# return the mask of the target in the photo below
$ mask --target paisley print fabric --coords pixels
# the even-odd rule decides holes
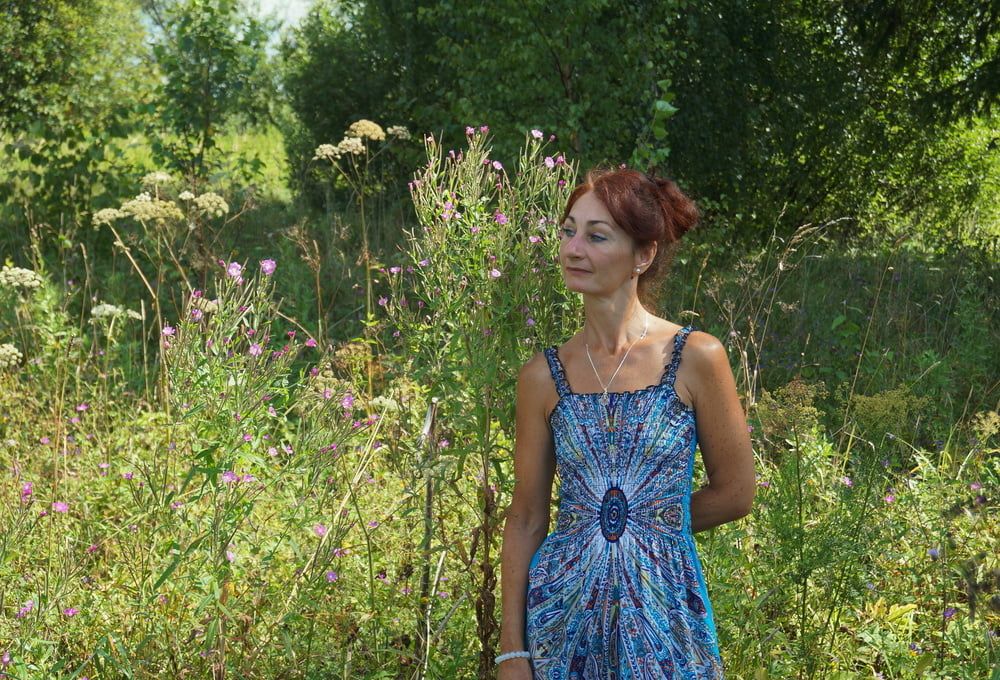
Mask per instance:
[[[606,406],[600,393],[573,393],[555,347],[544,350],[560,398],[550,417],[561,488],[556,526],[534,554],[529,568],[525,631],[536,680],[717,679],[723,676],[713,615],[691,530],[690,501],[696,434],[694,411],[679,399],[673,387],[684,344],[693,327],[687,326],[676,333],[671,359],[658,383],[636,391],[610,393]]]

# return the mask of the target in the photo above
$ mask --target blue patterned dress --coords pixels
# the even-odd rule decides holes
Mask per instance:
[[[572,393],[555,347],[544,350],[560,398],[550,417],[561,488],[556,528],[540,545],[529,565],[525,632],[536,680],[716,679],[723,676],[713,615],[691,529],[690,502],[696,434],[694,411],[679,399],[673,387],[684,343],[692,328],[688,325],[675,334],[672,357],[659,383],[640,390],[612,393],[605,407],[601,393]],[[607,428],[607,412],[612,413],[612,428]]]

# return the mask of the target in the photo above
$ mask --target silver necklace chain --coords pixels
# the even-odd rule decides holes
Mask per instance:
[[[589,351],[589,344],[585,343],[586,354],[594,372],[598,380],[602,387],[603,393],[601,399],[606,408],[609,399],[608,395],[608,391],[615,378],[621,369],[631,350],[638,341],[646,337],[649,325],[649,314],[646,310],[644,328],[640,336],[633,341],[628,347],[619,364],[606,385],[603,382]]]

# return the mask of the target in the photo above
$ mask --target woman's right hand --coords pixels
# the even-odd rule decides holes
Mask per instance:
[[[533,676],[529,661],[524,658],[516,658],[502,661],[498,667],[498,680],[532,680]]]

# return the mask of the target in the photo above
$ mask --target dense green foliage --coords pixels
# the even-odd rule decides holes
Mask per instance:
[[[285,84],[302,127],[291,137],[290,156],[297,157],[358,117],[386,116],[424,130],[458,133],[463,125],[488,121],[497,135],[498,156],[509,157],[523,129],[537,125],[553,131],[586,166],[630,160],[656,165],[675,176],[701,199],[711,219],[746,241],[762,243],[774,228],[785,235],[802,223],[835,221],[838,233],[917,228],[932,245],[950,246],[969,236],[969,218],[974,215],[973,237],[982,242],[996,239],[997,114],[991,106],[1000,94],[996,87],[999,26],[994,11],[976,2],[958,3],[941,14],[927,2],[917,8],[849,3],[711,1],[707,2],[557,3],[536,1],[494,3],[320,2],[284,46]]]
[[[238,0],[180,0],[165,7],[161,36],[152,49],[163,80],[157,92],[158,120],[178,138],[174,143],[154,143],[154,150],[172,166],[193,176],[204,177],[207,171],[206,155],[216,147],[216,139],[229,120],[238,114],[244,121],[252,123],[267,119],[274,106],[272,99],[275,89],[265,53],[265,46],[270,33],[268,25],[250,14]]]

